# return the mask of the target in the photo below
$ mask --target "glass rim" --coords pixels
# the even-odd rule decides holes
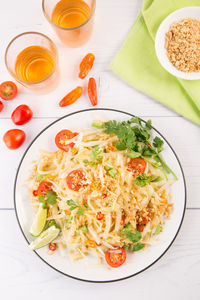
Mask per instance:
[[[12,39],[7,46],[5,52],[4,59],[6,67],[9,73],[13,76],[15,80],[25,85],[33,85],[38,84],[43,82],[49,78],[55,73],[58,63],[58,53],[57,48],[55,44],[49,37],[42,33],[33,31],[27,31],[29,32],[24,32],[20,34],[19,34]],[[7,55],[10,47],[13,43],[16,40],[22,36],[27,35],[28,35],[31,34],[39,35],[45,38],[52,44],[55,51],[56,56],[54,68],[53,69],[49,75],[43,79],[38,81],[32,82],[27,82],[17,78],[16,74],[10,70],[10,69],[7,62]]]
[[[88,19],[83,23],[78,26],[69,28],[62,27],[52,22],[48,15],[47,16],[45,8],[44,6],[44,2],[47,0],[42,0],[42,7],[43,13],[48,22],[54,26],[58,28],[63,30],[70,31],[78,29],[82,27],[88,23],[92,18],[94,15],[96,7],[96,0],[93,0],[94,3],[92,12],[91,13]]]

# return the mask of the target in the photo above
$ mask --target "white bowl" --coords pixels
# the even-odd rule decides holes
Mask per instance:
[[[104,263],[101,267],[95,259],[89,255],[85,258],[75,263],[71,262],[66,251],[64,259],[58,251],[53,255],[48,255],[48,248],[44,247],[34,252],[41,258],[42,261],[63,274],[76,279],[93,282],[106,282],[124,279],[135,275],[145,270],[155,263],[158,259],[162,257],[169,248],[175,239],[182,224],[186,203],[186,190],[183,172],[179,161],[174,151],[165,138],[155,129],[152,129],[152,137],[158,136],[165,141],[163,156],[167,164],[169,164],[179,179],[172,187],[171,191],[173,195],[172,201],[174,205],[171,217],[165,224],[163,232],[159,234],[159,243],[144,250],[134,253],[128,253],[126,262],[122,267],[118,268],[108,269]],[[92,121],[97,120],[97,114],[106,120],[113,119],[111,120],[124,121],[130,119],[133,115],[112,109],[90,109],[69,114],[55,121],[42,131],[33,141],[24,154],[17,172],[14,191],[15,205],[15,209],[18,222],[22,232],[28,244],[34,239],[29,232],[30,227],[33,219],[34,213],[27,190],[26,182],[30,174],[31,162],[39,157],[39,149],[46,149],[50,151],[56,151],[56,147],[53,138],[57,132],[64,128],[67,128],[73,131],[78,131],[83,128],[90,128]],[[42,271],[42,264],[41,268],[38,272]]]
[[[177,77],[188,80],[196,80],[200,79],[200,72],[195,72],[189,73],[180,71],[175,67],[173,65],[170,61],[167,56],[167,52],[165,48],[165,38],[166,34],[169,30],[171,25],[174,21],[178,21],[185,18],[193,18],[199,20],[200,20],[200,7],[185,7],[175,11],[166,17],[164,20],[161,24],[157,32],[155,40],[155,48],[157,56],[161,64],[168,72]]]

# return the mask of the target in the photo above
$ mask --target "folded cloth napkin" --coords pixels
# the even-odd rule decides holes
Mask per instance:
[[[200,6],[200,0],[143,0],[143,5],[142,10],[131,29],[124,43],[119,51],[116,55],[111,63],[110,68],[112,70],[132,86],[148,95],[174,110],[181,115],[198,124],[200,124],[200,80],[195,81],[183,80],[175,77],[166,71],[160,64],[155,53],[154,40],[157,30],[161,22],[172,12],[180,8],[187,6]]]

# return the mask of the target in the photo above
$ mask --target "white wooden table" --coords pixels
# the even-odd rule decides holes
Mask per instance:
[[[141,0],[97,0],[96,26],[92,39],[83,47],[73,50],[61,45],[54,33],[47,23],[42,13],[41,0],[17,0],[2,0],[0,11],[1,44],[0,65],[0,82],[11,79],[4,65],[4,52],[8,43],[15,35],[27,31],[38,31],[46,34],[54,40],[58,46],[62,79],[60,85],[53,93],[43,96],[35,95],[23,88],[19,88],[19,95],[14,101],[10,101],[0,115],[0,184],[1,188],[0,207],[0,299],[49,299],[116,299],[168,299],[195,300],[200,299],[200,189],[200,128],[153,100],[128,86],[108,70],[109,63],[125,38],[141,7]],[[13,186],[16,170],[23,153],[35,136],[46,126],[57,118],[74,111],[91,107],[86,96],[70,107],[62,109],[58,107],[58,101],[72,88],[79,82],[77,78],[78,66],[81,58],[90,50],[96,54],[96,63],[92,73],[98,78],[99,92],[99,107],[115,108],[134,113],[144,119],[151,118],[155,127],[164,134],[178,155],[182,164],[186,178],[188,194],[187,210],[182,228],[176,240],[168,252],[152,267],[140,275],[124,281],[107,284],[93,284],[76,281],[59,274],[40,261],[34,253],[28,251],[26,243],[18,227],[13,206]],[[27,103],[33,109],[34,117],[32,121],[23,127],[27,134],[26,142],[21,148],[15,151],[9,151],[2,142],[2,137],[5,131],[15,127],[10,118],[11,113],[16,106]]]

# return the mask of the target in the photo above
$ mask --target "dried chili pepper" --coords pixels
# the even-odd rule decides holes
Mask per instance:
[[[93,106],[97,105],[97,88],[95,79],[92,76],[89,80],[88,87],[88,94],[90,101]]]
[[[60,102],[59,105],[60,107],[64,107],[72,104],[78,99],[81,97],[83,90],[83,88],[79,86],[73,90],[66,95]]]
[[[84,79],[88,74],[92,68],[94,63],[95,58],[94,54],[90,53],[88,53],[83,59],[80,64],[80,70],[79,77],[80,79]]]

